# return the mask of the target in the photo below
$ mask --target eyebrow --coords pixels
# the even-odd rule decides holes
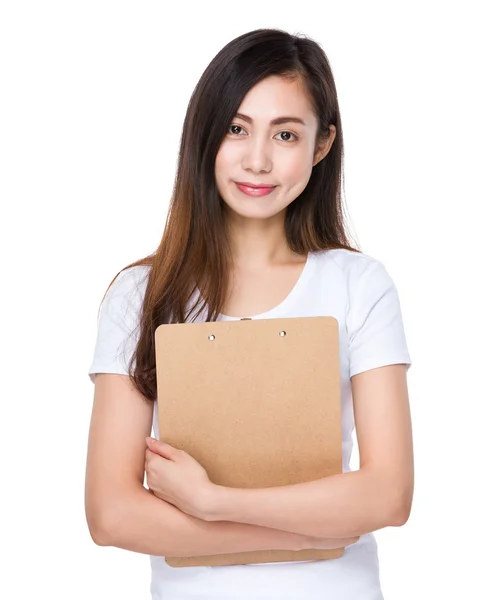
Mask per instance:
[[[297,117],[289,116],[284,117],[279,117],[270,121],[270,126],[283,124],[292,122],[295,123],[299,123],[305,126],[306,124],[301,118]],[[250,117],[240,113],[236,113],[235,117],[243,120],[249,123],[253,123],[253,119]]]

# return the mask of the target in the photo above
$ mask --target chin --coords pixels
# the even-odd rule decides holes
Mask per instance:
[[[227,205],[228,207],[228,212],[240,218],[251,219],[269,219],[274,217],[286,211],[284,207],[278,209],[268,209],[260,206],[246,207],[235,206],[231,205]]]

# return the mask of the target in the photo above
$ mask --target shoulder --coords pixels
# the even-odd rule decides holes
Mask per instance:
[[[137,265],[138,266],[129,267],[119,272],[110,284],[103,298],[101,308],[100,315],[106,317],[123,319],[131,316],[135,317],[139,311],[143,301],[147,285],[148,277],[151,270],[151,266]]]
[[[126,287],[133,286],[138,286],[146,282],[149,274],[151,270],[151,266],[145,265],[138,265],[126,268],[119,272],[114,281],[113,284],[114,285]]]
[[[335,249],[322,250],[315,253],[316,260],[321,269],[330,268],[342,278],[350,289],[366,280],[371,282],[387,280],[389,275],[385,266],[382,261],[373,256],[366,253],[337,248]]]
[[[144,294],[148,279],[149,274],[151,270],[151,266],[137,265],[138,266],[129,267],[119,272],[111,283],[105,297],[111,299],[114,297],[126,297]]]

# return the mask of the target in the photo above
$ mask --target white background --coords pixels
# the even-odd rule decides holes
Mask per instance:
[[[149,599],[149,559],[145,556],[113,548],[97,547],[90,538],[84,516],[83,492],[86,444],[94,388],[87,375],[95,340],[98,305],[110,280],[126,264],[155,250],[160,240],[171,190],[183,118],[191,92],[206,65],[227,42],[244,32],[261,27],[281,27],[292,33],[305,33],[321,44],[330,59],[338,90],[345,143],[345,198],[351,217],[351,225],[364,252],[382,260],[397,284],[413,366],[409,373],[416,462],[416,483],[412,515],[407,525],[378,532],[382,584],[386,598],[483,598],[481,578],[481,449],[482,267],[481,230],[482,184],[482,42],[476,2],[251,2],[231,3],[87,1],[3,1],[0,10],[0,169],[2,269],[2,394],[0,422],[2,505],[0,597],[10,599]]]

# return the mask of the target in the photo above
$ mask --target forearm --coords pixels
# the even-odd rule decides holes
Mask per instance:
[[[402,493],[398,495],[397,488],[393,489],[384,479],[372,472],[354,471],[300,484],[278,487],[258,489],[241,489],[218,486],[213,495],[210,508],[211,512],[206,518],[211,521],[225,520],[274,528],[322,538],[338,538],[362,535],[390,525],[402,525],[407,519],[408,501]]]
[[[108,545],[146,554],[177,557],[196,556],[273,549],[296,550],[308,548],[306,537],[299,534],[253,525],[221,521],[209,522],[187,515],[170,504],[161,500],[142,487],[118,503],[118,508],[112,511],[103,533],[98,535],[98,544]]]

